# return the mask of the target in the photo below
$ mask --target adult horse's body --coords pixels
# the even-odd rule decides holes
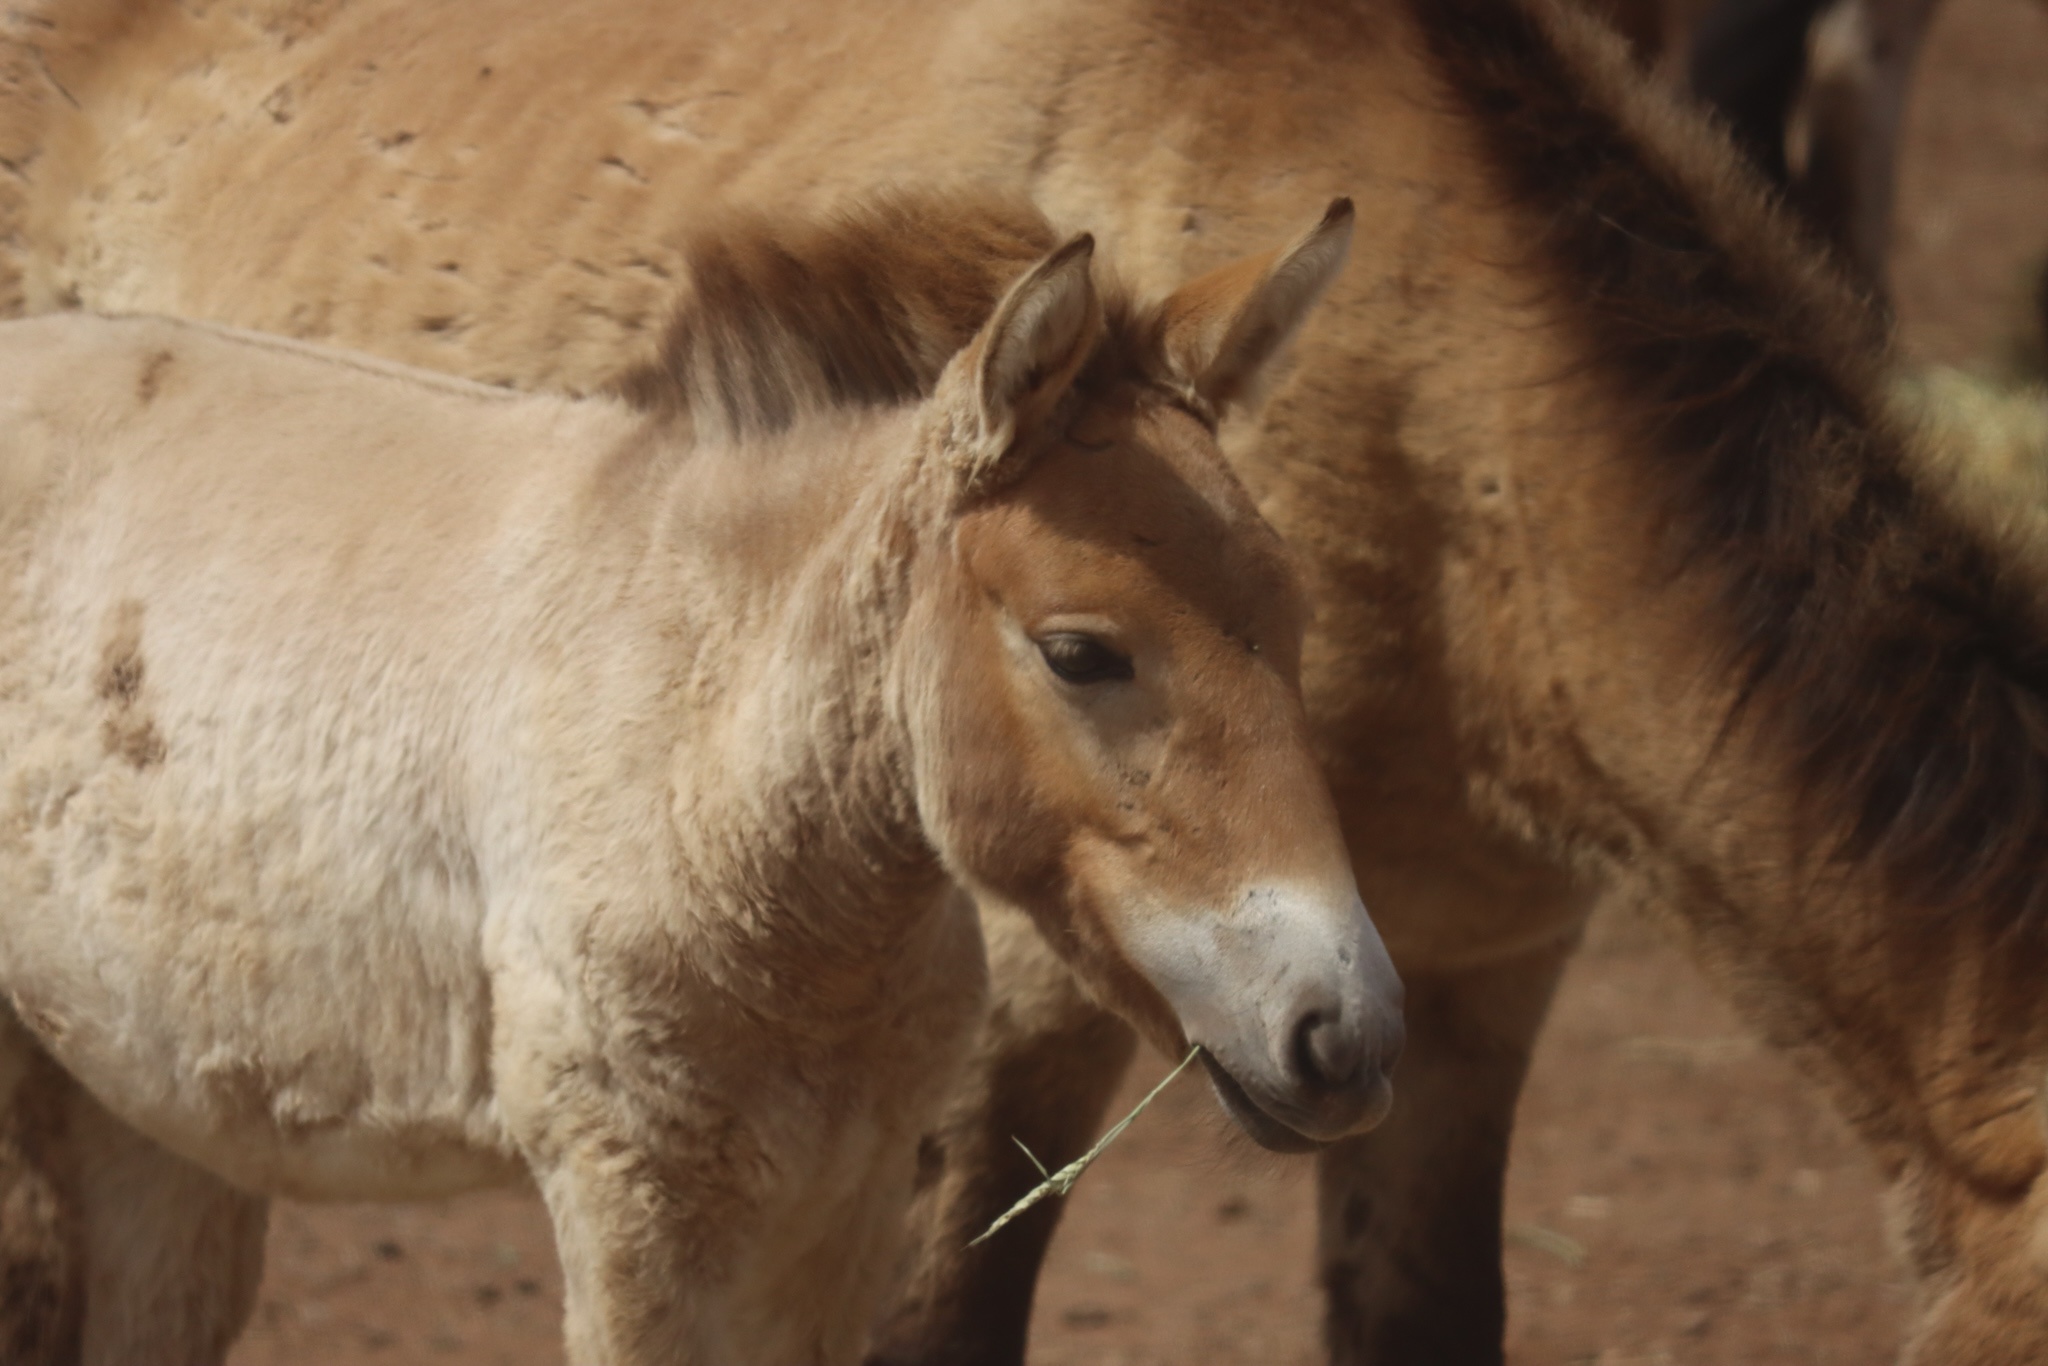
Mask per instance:
[[[803,368],[810,296],[762,286],[684,312],[663,369],[684,401],[651,418],[612,400],[527,396],[252,334],[76,314],[0,324],[0,1105],[60,1109],[83,1289],[77,1347],[88,1364],[218,1362],[253,1302],[266,1196],[410,1198],[531,1175],[550,1207],[565,1275],[572,1361],[852,1363],[863,1349],[894,1265],[919,1147],[983,1004],[977,926],[949,880],[1036,922],[1095,990],[1169,1049],[1198,1044],[1239,1122],[1268,1141],[1333,1140],[1384,1115],[1400,1002],[1309,747],[1297,680],[1304,602],[1287,557],[1212,443],[1213,413],[1243,395],[1343,260],[1348,206],[1291,249],[1194,283],[1150,312],[1096,298],[1085,237],[1027,269],[922,404],[880,405],[843,370]],[[956,205],[923,200],[904,212],[942,264]],[[720,259],[773,256],[745,233],[717,244]]]
[[[1155,285],[1263,239],[1311,193],[1360,195],[1361,249],[1261,423],[1230,434],[1244,479],[1307,563],[1319,614],[1304,663],[1311,713],[1362,883],[1409,986],[1410,1045],[1391,1122],[1321,1158],[1330,1342],[1342,1362],[1484,1363],[1500,1357],[1499,1192],[1515,1099],[1553,985],[1596,890],[1614,884],[1673,906],[1754,1021],[1822,1076],[1898,1185],[1901,1229],[1927,1295],[1914,1337],[1923,1361],[2048,1359],[2048,1291],[2040,1264],[2041,1084],[2048,1062],[2032,899],[2044,833],[2041,628],[2000,567],[2027,559],[1920,466],[1880,415],[1877,332],[1826,268],[1792,244],[1728,149],[1580,25],[1533,0],[1157,3],[1152,0],[707,0],[684,9],[637,0],[482,0],[456,9],[365,0],[336,8],[45,7],[51,28],[20,27],[0,234],[26,303],[166,308],[342,340],[486,379],[590,388],[645,357],[679,262],[671,234],[712,203],[829,199],[881,177],[975,177],[1023,187],[1060,220],[1103,227],[1129,280]],[[934,1250],[892,1335],[892,1357],[1014,1362],[1050,1210],[967,1255],[964,1234],[1034,1178],[1009,1135],[1048,1155],[1072,1151],[1121,1069],[1129,1039],[1001,916],[990,931],[997,972],[1027,990],[989,1025],[989,1104],[955,1113],[928,1212]]]

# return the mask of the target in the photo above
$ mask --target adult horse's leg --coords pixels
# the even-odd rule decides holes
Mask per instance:
[[[154,1366],[212,1366],[223,1361],[253,1309],[262,1271],[268,1200],[239,1190],[165,1150],[117,1120],[74,1083],[66,1107],[67,1150],[63,1158],[83,1264],[83,1366],[120,1366],[147,1361]]]
[[[1501,1264],[1502,1191],[1514,1113],[1530,1057],[1561,971],[1578,941],[1575,932],[1520,956],[1454,975],[1406,975],[1408,1044],[1397,1073],[1397,1104],[1382,1127],[1328,1149],[1320,1159],[1320,1263],[1327,1299],[1326,1337],[1334,1366],[1494,1366],[1502,1360],[1504,1293]]]
[[[1893,198],[1903,112],[1914,66],[1939,0],[1719,0],[1698,23],[1688,63],[1691,90],[1728,120],[1736,141],[1774,182],[1783,187],[1864,284],[1879,297],[1885,296]],[[1804,106],[1807,128],[1805,165],[1797,170],[1788,164],[1787,134],[1796,102]]]
[[[1093,1003],[1028,920],[1013,911],[983,911],[993,999],[965,1075],[951,1096],[941,1125],[921,1146],[918,1196],[912,1214],[909,1274],[894,1307],[878,1332],[869,1366],[1022,1366],[1036,1279],[1065,1202],[1044,1201],[980,1247],[967,1244],[1041,1179],[1016,1144],[1021,1141],[1051,1170],[1080,1156],[1101,1129],[1105,1111],[1135,1050],[1135,1035],[1122,1021]]]
[[[1809,152],[1796,197],[1810,217],[1864,281],[1884,293],[1903,116],[1913,70],[1939,0],[1837,0],[1815,23],[1805,95]]]
[[[268,1203],[167,1152],[111,1115],[40,1050],[5,1010],[0,1008],[0,1173],[5,1179],[5,1207],[0,1214],[0,1360],[32,1366],[131,1366],[213,1366],[223,1360],[252,1310],[261,1274]]]
[[[78,1360],[80,1300],[77,1283],[77,1255],[54,1166],[65,1144],[64,1115],[70,1083],[0,1003],[0,1361],[27,1366],[70,1366]]]

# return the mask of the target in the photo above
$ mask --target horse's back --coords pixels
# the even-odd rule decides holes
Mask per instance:
[[[1388,57],[1390,16],[1207,4],[1184,16],[1130,0],[888,0],[855,8],[816,0],[701,0],[682,9],[648,0],[590,0],[573,7],[504,0],[455,7],[363,0],[321,13],[286,46],[261,27],[175,11],[91,44],[66,82],[80,102],[46,110],[51,130],[29,168],[19,258],[31,307],[82,298],[92,307],[211,317],[342,343],[487,380],[591,389],[650,356],[684,262],[684,238],[713,205],[806,210],[888,182],[994,184],[1029,195],[1063,224],[1117,244],[1119,271],[1135,288],[1164,291],[1193,270],[1273,240],[1339,192],[1417,193],[1375,162],[1395,159],[1352,137],[1364,89],[1410,81]],[[1381,99],[1374,126],[1397,147],[1414,121],[1396,92]],[[862,72],[858,83],[818,78],[833,70]]]
[[[521,553],[529,524],[548,521],[585,466],[632,425],[614,406],[526,397],[380,361],[279,339],[169,320],[63,314],[0,324],[0,486],[5,488],[5,613],[31,638],[16,643],[15,659],[61,649],[61,639],[118,610],[147,614],[163,642],[233,637],[253,660],[320,651],[313,641],[351,635],[364,642],[341,659],[411,635],[433,635],[439,656],[461,650],[465,637],[448,619],[508,605],[487,586],[504,568],[493,557]]]
[[[524,504],[543,505],[604,449],[622,439],[635,420],[616,405],[530,397],[364,356],[255,333],[153,317],[112,318],[66,313],[0,323],[0,470],[17,523],[61,474],[71,504],[92,493],[118,501],[129,548],[176,524],[180,541],[241,536],[276,559],[274,571],[290,575],[293,561],[315,559],[320,545],[367,539],[419,564],[393,563],[391,571],[418,576],[457,545],[473,550]]]
[[[0,482],[8,495],[0,501],[0,516],[14,523],[34,503],[34,494],[92,445],[88,434],[119,426],[124,411],[151,398],[161,369],[148,359],[162,350],[162,324],[119,324],[87,315],[66,313],[0,323]]]

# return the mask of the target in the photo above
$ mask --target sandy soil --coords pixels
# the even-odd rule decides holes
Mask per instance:
[[[1508,1202],[1511,1359],[1520,1366],[1768,1366],[1885,1361],[1892,1353],[1907,1294],[1883,1242],[1873,1170],[1811,1086],[1758,1045],[1654,928],[1613,916],[1601,922],[1569,975],[1534,1068],[1514,1151]],[[1079,1186],[1048,1268],[1034,1326],[1034,1361],[1042,1366],[1287,1365],[1318,1362],[1311,1172],[1228,1143],[1203,1086],[1191,1077],[1178,1084]],[[559,1361],[559,1281],[544,1220],[530,1197],[500,1194],[422,1207],[277,1208],[259,1309],[234,1366],[426,1362],[528,1366]],[[1918,355],[1951,363],[1988,362],[2002,353],[2019,317],[2023,274],[2048,246],[2048,7],[2037,0],[1951,0],[1924,61],[1904,165],[1896,283],[1905,339]],[[1148,1060],[1130,1093],[1163,1070]]]

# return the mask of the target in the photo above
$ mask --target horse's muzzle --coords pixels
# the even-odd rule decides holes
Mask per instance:
[[[1218,1099],[1254,1141],[1277,1151],[1305,1151],[1370,1128],[1384,1119],[1392,1103],[1391,1073],[1403,1048],[1402,987],[1376,930],[1354,892],[1338,904],[1273,889],[1258,889],[1226,918],[1189,918],[1147,939],[1137,957],[1179,1015],[1189,1042],[1199,1045]]]

